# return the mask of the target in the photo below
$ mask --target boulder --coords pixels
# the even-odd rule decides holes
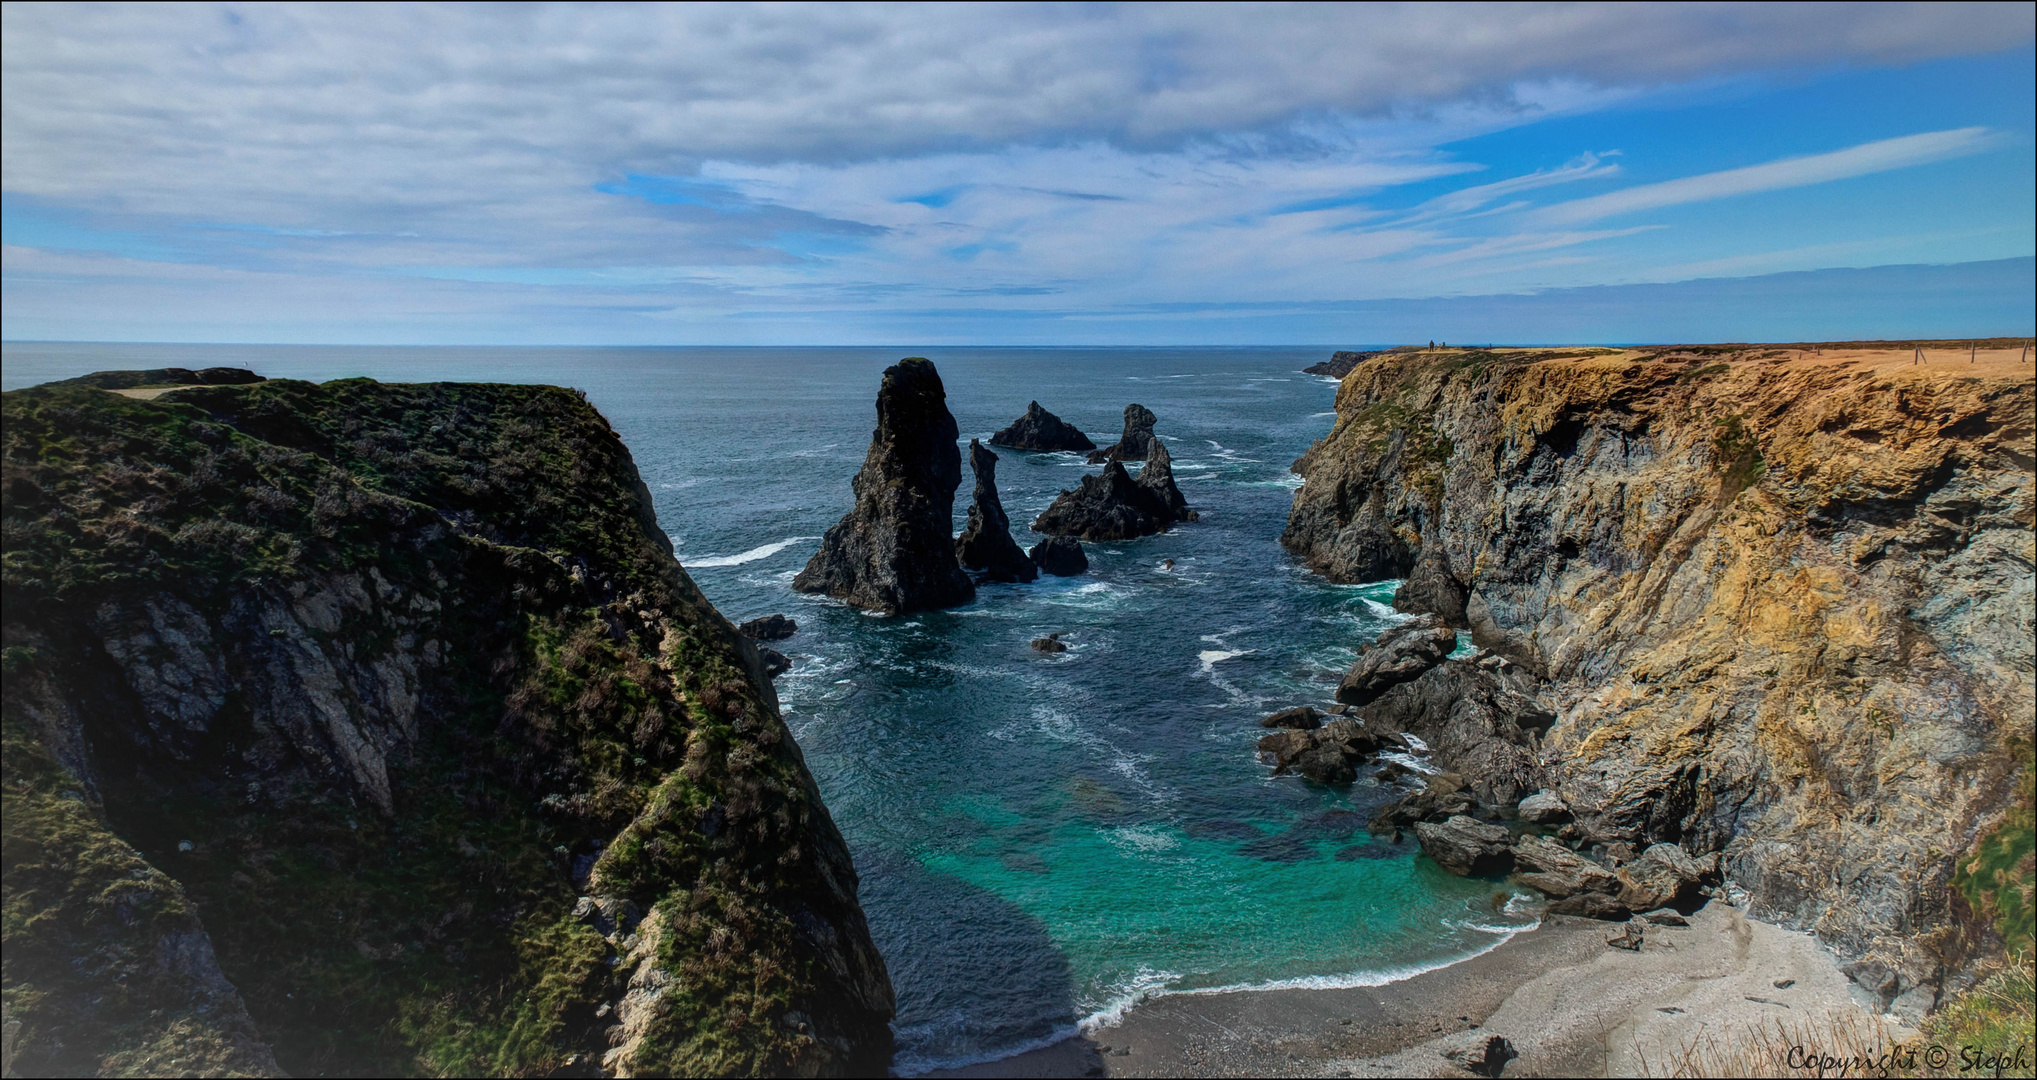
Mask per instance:
[[[1536,824],[1554,824],[1568,821],[1571,816],[1568,806],[1555,794],[1545,789],[1527,797],[1520,802],[1517,809],[1518,816],[1523,820]]]
[[[1373,832],[1384,833],[1426,822],[1439,823],[1457,815],[1469,815],[1475,808],[1475,799],[1454,773],[1426,776],[1423,789],[1409,794],[1375,814],[1370,824]]]
[[[1082,432],[1041,407],[1037,401],[1032,401],[1024,415],[1011,425],[991,436],[989,441],[992,445],[1032,451],[1087,451],[1095,449],[1095,444]]]
[[[739,632],[758,642],[783,640],[795,635],[799,627],[795,620],[781,614],[774,614],[746,621],[737,627]]]
[[[1521,1056],[1511,1042],[1503,1036],[1471,1032],[1447,1041],[1441,1051],[1443,1057],[1469,1074],[1480,1077],[1495,1078],[1502,1076],[1507,1064]]]
[[[1709,860],[1694,859],[1675,844],[1659,843],[1651,846],[1617,871],[1621,887],[1619,894],[1621,902],[1631,910],[1642,911],[1668,907],[1679,907],[1698,899],[1699,890],[1716,872],[1716,855]]]
[[[1297,773],[1310,780],[1330,786],[1345,786],[1355,781],[1358,766],[1378,750],[1383,741],[1357,722],[1341,717],[1316,729],[1290,728],[1262,737],[1257,744],[1258,751],[1272,760],[1275,766],[1274,775]]]
[[[1130,539],[1163,532],[1175,518],[1165,500],[1133,479],[1117,460],[1107,462],[1101,474],[1083,477],[1077,489],[1066,490],[1031,523],[1034,531],[1095,541]]]
[[[1260,720],[1260,726],[1270,728],[1284,728],[1306,730],[1312,730],[1321,726],[1322,715],[1313,706],[1303,705],[1278,711]]]
[[[1513,854],[1516,867],[1524,871],[1517,876],[1521,883],[1537,889],[1553,899],[1560,900],[1585,892],[1596,892],[1610,897],[1619,895],[1621,883],[1614,873],[1558,843],[1539,836],[1524,836],[1514,843]]]
[[[1377,699],[1393,686],[1416,679],[1443,661],[1456,647],[1456,635],[1438,615],[1421,615],[1388,629],[1362,650],[1341,682],[1336,694],[1338,701],[1354,705],[1365,705]]]
[[[1467,613],[1468,589],[1455,575],[1440,542],[1432,541],[1424,546],[1406,580],[1395,593],[1392,602],[1394,608],[1402,612],[1435,614],[1451,627],[1468,627]]]
[[[975,483],[964,532],[955,541],[956,556],[963,568],[983,572],[990,580],[1004,582],[1031,582],[1038,576],[1038,568],[1011,537],[1009,520],[1001,504],[995,485],[996,455],[972,438],[969,448],[969,457]]]
[[[1060,634],[1052,634],[1045,638],[1033,639],[1030,643],[1030,647],[1035,650],[1047,653],[1062,653],[1068,651],[1068,646],[1059,640]]]
[[[960,455],[956,445],[958,428],[945,403],[945,391],[934,365],[923,358],[908,358],[885,370],[877,401],[878,422],[864,464],[852,483],[856,504],[824,537],[819,550],[792,582],[796,591],[826,594],[866,609],[890,614],[956,606],[974,599],[974,585],[956,557],[952,531],[953,495],[960,482]]]
[[[1629,922],[1619,935],[1606,939],[1607,944],[1612,947],[1629,951],[1639,951],[1644,943],[1645,935],[1641,925],[1637,922]]]
[[[1094,452],[1088,458],[1090,464],[1099,464],[1109,461],[1144,461],[1157,441],[1152,433],[1158,416],[1139,404],[1126,405],[1124,416],[1124,428],[1120,440],[1111,446]]]
[[[1486,875],[1506,872],[1513,863],[1508,831],[1500,826],[1484,824],[1464,815],[1456,815],[1439,824],[1427,822],[1415,823],[1414,830],[1424,852],[1447,871],[1460,876]]]
[[[773,649],[759,645],[758,649],[765,675],[769,678],[774,679],[791,669],[793,665],[789,657]]]
[[[1043,572],[1057,576],[1076,576],[1088,571],[1088,561],[1080,543],[1072,538],[1063,536],[1051,536],[1032,547],[1027,555]]]
[[[1682,927],[1687,927],[1689,923],[1688,918],[1672,909],[1662,909],[1645,913],[1641,916],[1646,921],[1657,926]],[[1785,987],[1794,980],[1778,980],[1776,984],[1779,988]]]

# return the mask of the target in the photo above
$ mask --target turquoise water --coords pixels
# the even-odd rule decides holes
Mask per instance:
[[[1371,843],[1361,823],[1391,793],[1366,778],[1344,793],[1271,776],[1252,754],[1262,714],[1294,703],[1326,700],[1356,647],[1389,623],[1393,584],[1331,586],[1298,567],[1277,544],[1295,484],[1287,465],[1329,428],[1334,382],[1298,372],[1324,349],[1108,350],[930,349],[965,440],[1004,427],[1034,398],[1104,444],[1115,437],[1127,401],[1154,409],[1183,491],[1202,519],[1156,538],[1088,547],[1091,574],[1024,585],[985,585],[969,608],[884,619],[790,591],[790,580],[850,503],[849,482],[869,442],[878,374],[908,349],[424,349],[7,345],[6,388],[103,368],[230,363],[276,377],[549,381],[582,387],[628,442],[689,573],[732,620],[784,611],[802,632],[779,646],[796,664],[778,685],[787,718],[858,861],[864,906],[899,993],[897,1068],[903,1073],[990,1057],[1056,1038],[1147,993],[1248,985],[1375,983],[1487,949],[1535,919],[1525,899],[1489,882],[1453,878],[1403,848]],[[1000,452],[999,486],[1022,545],[1036,540],[1024,524],[1087,470],[1077,455]],[[1027,642],[1060,631],[1071,651],[1039,655]]]

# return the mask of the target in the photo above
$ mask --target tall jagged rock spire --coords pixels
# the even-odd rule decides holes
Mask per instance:
[[[1158,416],[1143,406],[1135,403],[1126,405],[1124,416],[1124,428],[1120,439],[1115,445],[1093,452],[1088,459],[1091,464],[1098,464],[1108,460],[1131,461],[1143,461],[1147,459],[1153,446],[1157,444],[1153,431]]]
[[[885,370],[877,401],[878,424],[863,466],[853,481],[856,504],[825,536],[819,550],[793,582],[795,590],[829,595],[870,610],[893,613],[958,606],[974,599],[974,586],[958,561],[952,535],[952,501],[961,476],[957,426],[945,403],[945,389],[932,362],[913,356]]]
[[[1007,582],[1031,582],[1037,577],[1038,569],[1011,537],[1009,520],[1001,505],[995,482],[996,455],[972,438],[970,445],[970,463],[975,479],[972,502],[964,531],[955,544],[957,557],[964,569],[985,571],[991,580]]]

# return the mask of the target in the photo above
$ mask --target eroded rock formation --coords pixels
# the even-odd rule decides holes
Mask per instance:
[[[852,861],[781,718],[757,648],[711,608],[674,558],[626,449],[581,394],[549,386],[206,380],[145,401],[78,384],[5,394],[4,752],[7,1045],[12,1075],[219,1074],[882,1074],[889,1064],[892,991],[859,909]]]
[[[1082,432],[1041,407],[1037,401],[1032,401],[1023,416],[990,438],[991,445],[1033,451],[1089,451],[1095,449],[1095,444]]]
[[[1163,532],[1176,521],[1195,521],[1197,516],[1188,506],[1172,479],[1171,458],[1164,445],[1155,441],[1139,477],[1134,479],[1116,459],[1108,460],[1102,473],[1083,477],[1078,488],[1064,491],[1031,525],[1036,532],[1095,541],[1129,539]]]
[[[1449,728],[1490,728],[1486,765],[1460,764],[1440,745],[1436,759],[1487,785],[1495,801],[1549,787],[1569,809],[1579,841],[1610,848],[1670,843],[1695,856],[1722,851],[1726,876],[1760,917],[1815,930],[1883,1000],[1927,1005],[1988,926],[1962,913],[1983,891],[1948,888],[1958,862],[2016,803],[2033,700],[2033,410],[2032,370],[2008,360],[1913,365],[1909,350],[1705,350],[1527,352],[1405,351],[1360,359],[1342,381],[1333,431],[1295,464],[1304,477],[1282,542],[1311,566],[1341,582],[1410,577],[1403,601],[1453,615],[1435,596],[1463,590],[1463,619],[1492,666],[1446,662],[1378,699],[1423,732],[1464,699],[1497,719]],[[1545,733],[1505,720],[1516,696],[1548,704]]]
[[[1157,442],[1153,430],[1158,417],[1142,405],[1130,404],[1125,407],[1123,432],[1120,439],[1111,446],[1096,451],[1089,456],[1089,463],[1098,464],[1108,461],[1145,461]]]
[[[945,403],[945,391],[934,365],[923,358],[908,358],[885,370],[877,401],[878,422],[864,464],[852,482],[856,506],[825,534],[819,550],[792,582],[797,591],[827,594],[867,610],[896,613],[956,606],[974,599],[974,586],[956,558],[952,529],[953,495],[961,480],[957,426]]]
[[[1043,572],[1057,576],[1077,576],[1086,572],[1088,568],[1087,558],[1079,542],[1067,536],[1049,536],[1029,549],[1028,556]]]
[[[1009,520],[1002,507],[995,485],[996,456],[973,438],[970,442],[970,463],[975,479],[973,494],[964,532],[955,541],[956,556],[964,569],[983,572],[990,580],[1005,582],[1031,582],[1038,576],[1038,568],[1011,537]]]

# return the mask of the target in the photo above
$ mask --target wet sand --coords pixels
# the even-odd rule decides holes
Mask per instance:
[[[1277,990],[1161,996],[1136,1005],[1117,1023],[1039,1050],[934,1076],[1080,1077],[1085,1076],[1468,1076],[1447,1054],[1505,1035],[1521,1056],[1505,1069],[1506,1076],[1639,1075],[1645,1060],[1661,1073],[1661,1063],[1699,1031],[1737,1031],[1769,1017],[1803,1021],[1830,1012],[1862,1012],[1835,958],[1807,935],[1745,919],[1737,909],[1716,901],[1690,918],[1690,927],[1650,927],[1640,952],[1610,948],[1605,941],[1623,928],[1618,924],[1557,917],[1481,956],[1385,986],[1332,990]]]

